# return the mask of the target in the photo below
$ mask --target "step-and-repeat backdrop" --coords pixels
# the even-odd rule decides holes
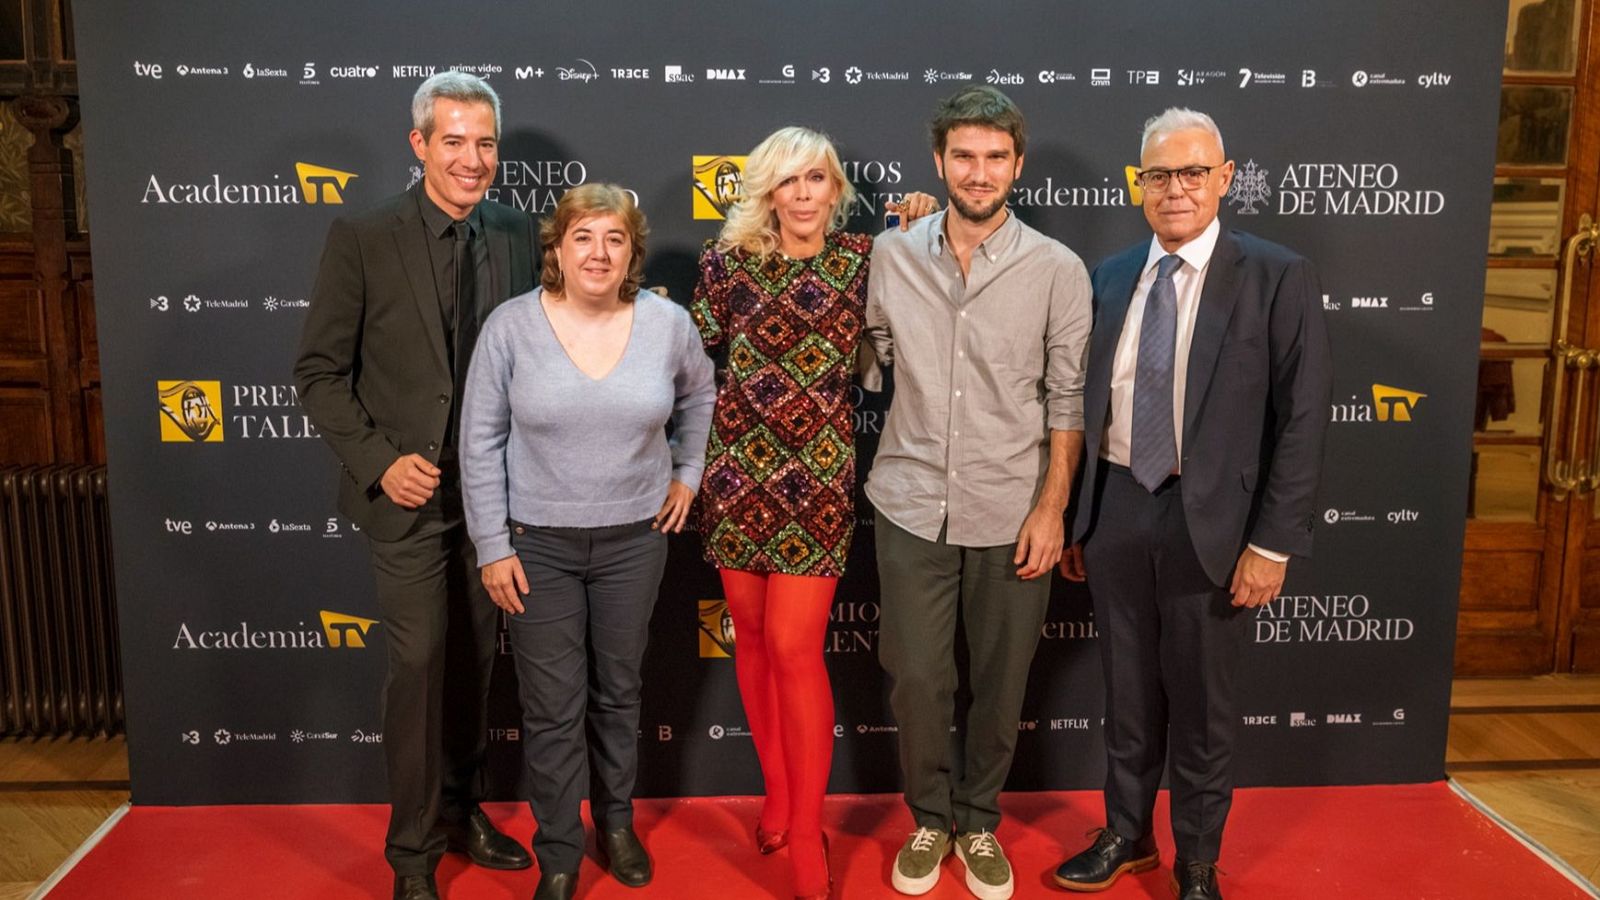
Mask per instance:
[[[800,122],[831,133],[861,198],[852,227],[876,231],[885,203],[915,189],[940,194],[925,128],[935,100],[971,82],[998,85],[1021,105],[1031,128],[1025,170],[1010,199],[1016,214],[1093,262],[1149,234],[1129,180],[1144,119],[1172,104],[1212,113],[1239,168],[1222,220],[1301,251],[1319,264],[1337,369],[1314,559],[1293,563],[1283,596],[1256,614],[1244,669],[1239,777],[1247,785],[1401,782],[1441,778],[1463,530],[1498,91],[1507,11],[1504,0],[1075,3],[926,1],[881,3],[356,3],[209,4],[83,0],[76,7],[134,796],[141,803],[372,801],[384,798],[379,700],[385,635],[373,597],[364,537],[334,511],[335,461],[300,408],[290,372],[323,239],[332,219],[405,189],[422,175],[407,143],[410,97],[423,77],[451,67],[482,74],[503,97],[505,135],[493,198],[540,216],[572,185],[613,180],[635,191],[653,226],[646,281],[688,298],[700,242],[716,233],[741,156],[775,127]],[[759,791],[759,772],[738,698],[719,583],[688,533],[676,539],[652,625],[643,712],[641,795],[733,794]],[[1102,691],[1094,621],[1086,593],[1058,579],[1022,718],[1011,789],[1089,788],[1102,781]],[[835,791],[896,790],[896,732],[878,663],[878,589],[866,503],[849,570],[838,591],[826,647],[837,699]],[[493,697],[490,749],[495,794],[514,796],[521,752],[510,656],[502,654]],[[863,467],[873,456],[889,398],[858,393],[855,426]]]

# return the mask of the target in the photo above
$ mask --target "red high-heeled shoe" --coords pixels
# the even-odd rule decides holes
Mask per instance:
[[[834,882],[831,870],[831,861],[829,857],[829,839],[827,833],[823,832],[821,836],[823,846],[825,871],[827,875],[827,887],[824,892],[805,895],[796,895],[796,900],[830,900],[833,892]]]
[[[764,855],[769,855],[787,846],[789,842],[789,834],[787,829],[770,832],[766,832],[758,820],[755,829],[755,835],[758,851]]]

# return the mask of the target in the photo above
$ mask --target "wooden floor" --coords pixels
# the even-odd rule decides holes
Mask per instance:
[[[1452,778],[1480,801],[1523,830],[1593,884],[1600,884],[1600,676],[1550,676],[1527,679],[1463,679],[1455,681],[1445,768]]]
[[[1446,771],[1471,794],[1562,859],[1592,883],[1600,883],[1600,676],[1545,676],[1529,679],[1474,679],[1455,682]],[[0,900],[22,900],[128,798],[126,747],[120,739],[109,741],[0,741],[0,845],[11,849],[0,854]]]

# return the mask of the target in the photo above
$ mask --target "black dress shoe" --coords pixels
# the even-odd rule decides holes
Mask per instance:
[[[463,824],[448,824],[444,826],[448,849],[453,852],[465,852],[474,864],[486,868],[500,870],[516,870],[531,867],[532,861],[528,851],[512,838],[499,831],[479,807],[474,806]]]
[[[650,858],[630,825],[601,832],[597,836],[597,847],[600,859],[618,881],[629,887],[642,887],[650,882],[652,875],[652,867]]]
[[[1180,900],[1221,900],[1221,895],[1217,880],[1218,868],[1214,863],[1194,862],[1181,861],[1175,861],[1174,871],[1171,887]]]
[[[1105,890],[1123,873],[1139,873],[1155,867],[1160,860],[1153,835],[1146,835],[1138,840],[1127,839],[1108,828],[1101,828],[1092,846],[1062,863],[1055,871],[1054,878],[1057,885],[1068,890],[1084,892],[1095,892]]]
[[[434,877],[431,873],[424,875],[396,875],[393,893],[394,900],[440,900]]]
[[[550,873],[542,873],[532,900],[571,900],[575,897],[579,879],[578,872]]]

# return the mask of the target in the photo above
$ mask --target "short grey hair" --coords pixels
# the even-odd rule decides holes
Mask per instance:
[[[1174,132],[1185,130],[1204,130],[1214,137],[1225,159],[1226,154],[1221,133],[1212,118],[1207,114],[1183,107],[1171,107],[1159,114],[1150,118],[1144,123],[1140,151],[1141,156],[1152,142]]]
[[[495,136],[498,141],[501,131],[501,106],[499,97],[486,81],[474,74],[452,70],[435,74],[424,81],[419,87],[412,100],[412,117],[413,127],[422,134],[425,142],[430,139],[435,127],[434,110],[436,99],[443,98],[463,103],[481,103],[490,106],[493,113]]]

